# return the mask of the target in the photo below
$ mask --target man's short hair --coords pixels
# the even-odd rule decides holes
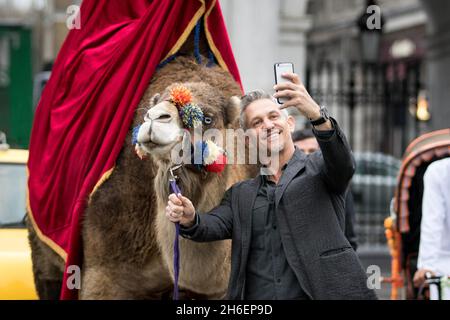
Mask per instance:
[[[315,137],[311,128],[304,128],[306,129],[296,130],[292,135],[292,140],[295,142],[304,140],[310,138],[315,138]]]
[[[239,121],[241,128],[246,129],[246,120],[245,111],[248,106],[252,103],[258,100],[263,99],[267,99],[272,101],[275,103],[277,103],[273,96],[272,96],[261,89],[257,89],[249,92],[248,93],[241,97],[240,106],[240,117]],[[286,110],[282,110],[282,114],[287,118],[288,114]]]

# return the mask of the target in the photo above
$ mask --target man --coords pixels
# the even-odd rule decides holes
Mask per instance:
[[[353,198],[350,187],[346,194],[345,201],[345,228],[344,232],[347,239],[355,251],[357,250],[357,239],[356,235],[354,231],[354,222],[355,216]],[[292,135],[293,140],[295,145],[303,152],[308,155],[319,150],[320,148],[316,138],[315,137],[312,129],[307,128],[295,131]]]
[[[292,139],[293,139],[295,145],[306,154],[310,154],[319,150],[320,148],[312,130],[312,129],[308,128],[304,128],[306,129],[298,130],[294,131],[292,135]]]
[[[426,272],[433,276],[450,276],[450,158],[446,158],[432,163],[427,169],[424,176],[424,189],[422,207],[422,214],[420,242],[418,260],[418,270],[414,277],[414,283],[416,287],[420,287],[424,283]]]
[[[275,86],[275,97],[289,98],[287,102],[279,107],[270,96],[261,91],[256,91],[244,96],[241,102],[241,125],[245,129],[249,128],[255,134],[260,146],[272,154],[278,153],[278,165],[271,176],[260,175],[253,179],[235,184],[226,193],[220,205],[206,214],[197,212],[189,199],[180,195],[170,194],[166,214],[170,221],[181,223],[181,235],[198,242],[232,239],[232,254],[231,271],[227,299],[376,299],[375,293],[367,287],[366,276],[356,255],[343,233],[344,215],[344,195],[354,171],[354,160],[344,136],[335,120],[328,118],[326,111],[318,106],[310,96],[296,74],[289,73],[284,75],[290,82]],[[322,151],[308,156],[294,147],[291,135],[295,122],[280,109],[295,107],[316,126],[314,131]]]

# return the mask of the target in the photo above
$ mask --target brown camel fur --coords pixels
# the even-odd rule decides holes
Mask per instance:
[[[173,286],[173,272],[172,267],[174,226],[163,216],[168,194],[168,169],[170,165],[167,154],[155,156],[142,162],[137,156],[131,143],[131,129],[111,175],[88,200],[84,218],[82,222],[83,254],[82,284],[80,294],[80,299],[157,299],[169,297]],[[211,68],[197,64],[192,57],[179,57],[156,72],[137,109],[132,127],[142,123],[144,114],[159,100],[155,93],[163,93],[173,83],[182,82],[191,88],[194,98],[201,103],[203,111],[214,116],[213,127],[220,130],[236,127],[239,110],[230,101],[230,97],[240,94],[240,89],[229,73],[216,66]],[[198,244],[180,238],[180,287],[183,298],[222,298],[226,291],[230,265],[229,257],[230,243],[226,241]],[[222,175],[200,173],[187,166],[177,171],[180,186],[184,195],[190,198],[200,211],[207,211],[218,205],[226,189],[235,182],[255,175],[254,167],[228,165]],[[29,225],[35,280],[39,296],[44,299],[57,298],[62,277],[63,260],[37,238],[35,231]]]

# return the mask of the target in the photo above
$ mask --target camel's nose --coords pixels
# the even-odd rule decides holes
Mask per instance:
[[[173,118],[172,117],[169,113],[163,113],[159,115],[157,115],[159,116],[152,121],[163,122],[171,122],[169,121]]]
[[[161,103],[148,110],[144,118],[144,122],[141,126],[138,133],[138,143],[146,143],[150,142],[161,145],[166,145],[171,143],[177,139],[177,135],[179,131],[178,125],[174,118],[175,116],[167,108],[171,106],[165,103]]]
[[[160,110],[149,110],[146,115],[145,117],[145,121],[158,122],[163,122],[161,123],[169,122],[173,119],[172,118],[171,114],[164,110],[158,109]]]

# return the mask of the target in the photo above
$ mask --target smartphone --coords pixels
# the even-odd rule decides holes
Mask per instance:
[[[282,77],[283,72],[284,73],[294,73],[294,67],[292,63],[288,62],[283,62],[285,63],[274,63],[275,83],[278,84],[287,82],[291,82],[289,80]],[[286,98],[278,98],[277,101],[280,104],[282,104],[289,100]]]

